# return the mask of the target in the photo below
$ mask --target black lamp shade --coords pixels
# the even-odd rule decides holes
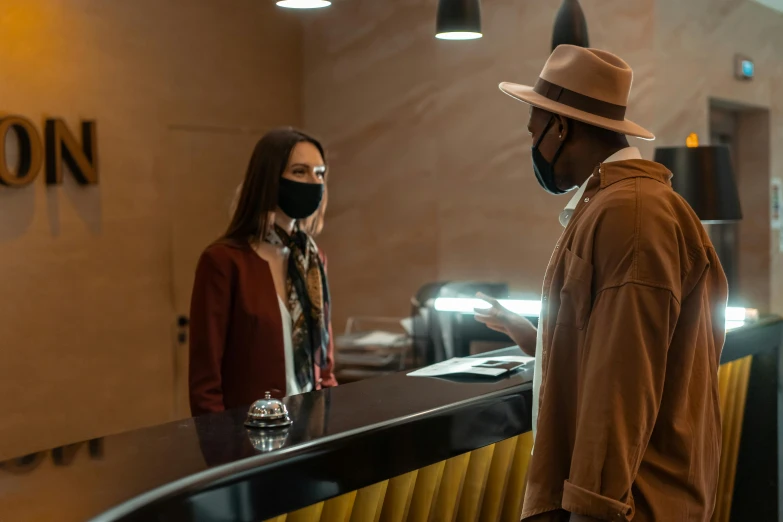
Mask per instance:
[[[672,183],[674,190],[686,200],[694,210],[701,221],[705,223],[722,223],[742,220],[742,214],[729,149],[725,146],[700,146],[698,147],[669,147],[657,148],[655,152],[655,161],[664,165],[673,173]]]
[[[480,0],[440,0],[438,6],[436,28],[436,34],[455,33],[481,33],[481,15]]]
[[[586,19],[578,0],[564,0],[559,9],[555,19],[552,41],[552,51],[558,46],[564,44],[568,44],[583,47],[589,47],[589,42]]]

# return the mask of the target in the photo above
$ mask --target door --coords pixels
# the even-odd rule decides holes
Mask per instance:
[[[738,223],[721,223],[707,226],[708,232],[712,241],[727,278],[729,290],[729,300],[731,305],[739,305],[735,300],[740,291],[739,286],[737,269],[739,252]],[[712,105],[710,109],[710,144],[715,145],[725,145],[730,149],[735,177],[738,173],[736,155],[737,153],[736,141],[738,121],[738,112]]]
[[[172,320],[172,394],[173,416],[178,419],[190,416],[187,388],[188,364],[187,324],[192,286],[196,266],[201,252],[224,232],[230,218],[230,205],[236,190],[242,180],[253,149],[263,131],[190,127],[172,127],[165,134],[157,164],[158,173],[165,189],[165,200],[170,213]]]

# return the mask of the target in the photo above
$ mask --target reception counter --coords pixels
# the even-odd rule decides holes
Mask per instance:
[[[0,520],[18,522],[31,521],[261,521],[314,505],[299,515],[301,520],[322,520],[323,510],[377,511],[404,488],[403,505],[409,505],[414,492],[413,479],[422,477],[419,486],[421,511],[452,509],[471,487],[463,482],[466,475],[489,473],[494,461],[504,477],[510,476],[511,451],[517,448],[516,436],[530,431],[531,368],[504,379],[468,382],[394,375],[285,399],[293,423],[286,435],[274,437],[244,428],[245,408],[121,434],[28,456],[0,464]],[[491,447],[506,440],[503,452],[483,451],[480,456],[469,460],[471,450]],[[507,479],[497,483],[497,498],[507,489]],[[437,488],[441,491],[442,505],[430,501]],[[516,503],[521,502],[521,483],[511,487],[518,489]],[[529,455],[529,443],[519,453]],[[319,510],[319,517],[312,519],[312,509]],[[484,490],[486,480],[475,484]]]
[[[520,511],[532,439],[530,433],[531,369],[526,369],[504,379],[466,381],[393,375],[285,399],[293,424],[286,433],[273,436],[244,428],[246,408],[190,419],[41,452],[0,463],[0,521],[36,521],[81,522],[139,521],[152,522],[189,521],[372,522],[449,520],[516,521]],[[721,406],[724,418],[723,441],[718,507],[714,520],[783,520],[779,514],[783,401],[781,394],[783,319],[767,317],[756,324],[729,332],[720,370]],[[519,353],[515,347],[502,353]]]

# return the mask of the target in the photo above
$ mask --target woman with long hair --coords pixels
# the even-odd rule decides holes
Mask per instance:
[[[321,231],[326,203],[326,165],[323,148],[318,141],[301,132],[287,128],[270,131],[257,143],[236,200],[231,221],[224,235],[204,251],[198,263],[191,302],[189,382],[191,411],[193,416],[251,404],[268,392],[277,397],[303,393],[337,384],[332,372],[333,348],[325,257],[313,239]]]

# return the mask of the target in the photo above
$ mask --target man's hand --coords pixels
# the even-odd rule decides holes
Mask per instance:
[[[529,356],[535,356],[536,344],[536,329],[531,322],[527,319],[510,311],[504,307],[495,299],[479,292],[476,297],[488,302],[491,306],[489,310],[482,308],[475,309],[475,319],[493,330],[506,334]]]

